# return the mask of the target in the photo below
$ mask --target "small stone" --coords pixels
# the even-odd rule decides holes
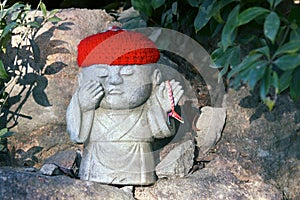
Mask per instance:
[[[222,131],[225,124],[226,118],[226,109],[224,108],[215,108],[207,106],[201,109],[201,114],[199,118],[196,123],[197,131],[196,141],[196,145],[199,149],[199,154],[196,161],[200,161],[205,155],[219,140],[221,136]]]
[[[134,190],[133,186],[126,186],[119,188],[122,190],[133,198],[133,190]]]
[[[60,174],[60,172],[58,166],[54,164],[45,164],[41,167],[40,172],[44,175],[52,176]]]
[[[27,172],[36,172],[37,170],[37,169],[33,167],[30,167],[23,169]]]
[[[69,169],[72,168],[73,165],[76,160],[76,159],[80,159],[80,153],[79,151],[71,150],[66,150],[57,153],[50,157],[46,159],[44,164],[50,164],[54,163],[55,164]]]
[[[169,152],[166,156],[156,167],[156,175],[160,178],[165,178],[163,177],[170,178],[183,177],[187,175],[193,165],[194,152],[195,148],[194,144],[192,140],[189,140],[177,146]]]

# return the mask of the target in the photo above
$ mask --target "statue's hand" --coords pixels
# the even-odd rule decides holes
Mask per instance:
[[[162,107],[162,108],[166,113],[170,112],[172,108],[170,99],[169,98],[169,89],[167,85],[169,83],[165,82],[162,82],[159,86],[156,91],[156,95]],[[181,85],[179,84],[181,83],[174,80],[172,80],[169,82],[173,92],[174,104],[175,107],[182,96],[184,92]]]
[[[95,109],[104,95],[104,90],[100,82],[91,80],[84,84],[80,87],[78,92],[80,108],[84,112]]]

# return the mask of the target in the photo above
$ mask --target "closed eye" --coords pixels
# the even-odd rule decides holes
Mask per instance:
[[[120,70],[120,74],[122,75],[129,76],[133,74],[134,74],[134,70],[130,68],[124,67]]]
[[[108,77],[108,71],[107,70],[102,68],[103,69],[98,69],[100,70],[96,73],[99,74],[96,76],[100,78],[104,78]]]
[[[106,74],[102,74],[97,76],[97,77],[101,78],[105,78],[109,76]]]

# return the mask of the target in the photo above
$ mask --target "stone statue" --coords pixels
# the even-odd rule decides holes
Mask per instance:
[[[119,29],[112,29],[88,37],[81,41],[78,47],[78,64],[81,69],[78,76],[79,85],[71,100],[67,110],[67,129],[72,141],[78,143],[84,143],[84,148],[79,175],[81,179],[95,181],[108,184],[125,185],[149,185],[156,181],[154,161],[151,145],[154,139],[169,137],[175,134],[174,124],[170,123],[170,116],[182,120],[178,114],[174,111],[174,107],[178,102],[184,92],[180,83],[174,80],[162,81],[158,62],[160,54],[154,43],[143,34]]]

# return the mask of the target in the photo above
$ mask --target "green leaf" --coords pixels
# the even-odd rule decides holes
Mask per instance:
[[[131,3],[134,8],[135,9],[146,14],[148,17],[152,16],[152,11],[153,13],[152,6],[152,5],[146,1],[142,0],[131,0]]]
[[[203,28],[208,22],[211,19],[208,17],[207,16],[206,10],[202,7],[200,6],[196,17],[194,21],[194,25],[196,32],[197,32]]]
[[[177,10],[178,4],[177,2],[173,2],[172,5],[172,14],[175,15],[177,14]]]
[[[291,98],[295,101],[300,97],[300,67],[299,67],[294,71],[290,84],[290,94]]]
[[[200,30],[207,24],[211,17],[208,16],[208,7],[212,4],[213,0],[205,0],[201,6],[199,7],[197,15],[194,21],[194,26],[197,33]]]
[[[47,19],[47,22],[51,22],[54,23],[62,21],[61,20],[61,18],[54,16],[52,17]]]
[[[287,89],[290,85],[290,84],[292,77],[293,70],[287,70],[289,71],[284,71],[282,75],[279,78],[279,93],[280,93]]]
[[[10,20],[12,21],[16,21],[19,17],[22,12],[22,10],[20,10],[13,12],[10,16]]]
[[[271,84],[274,88],[275,89],[275,93],[278,94],[279,90],[279,81],[278,83],[279,79],[276,71],[272,71],[271,78]]]
[[[8,24],[7,24],[3,30],[1,34],[0,40],[1,39],[3,38],[9,33],[13,31],[11,30],[18,26],[18,23],[16,22],[12,22]]]
[[[228,48],[224,53],[222,49],[223,48],[216,49],[211,55],[214,62],[214,68],[221,68],[226,66],[224,65],[232,65],[230,66],[235,67],[239,64],[240,60],[240,47],[231,47],[233,48]]]
[[[154,10],[155,9],[156,9],[160,7],[164,4],[165,4],[165,0],[151,0],[151,4]]]
[[[14,132],[8,131],[8,129],[6,128],[4,128],[0,130],[0,138],[6,138],[11,136],[15,134]]]
[[[260,7],[252,7],[250,8],[249,8],[240,13],[238,19],[239,17],[239,26],[243,25],[248,23],[257,17],[262,15],[265,14],[269,13],[270,11],[264,8]]]
[[[5,80],[9,78],[9,76],[6,71],[4,67],[4,65],[1,59],[0,62],[0,79],[1,79]]]
[[[228,79],[229,79],[234,75],[239,72],[242,71],[247,68],[253,63],[263,56],[260,54],[251,54],[253,55],[249,55],[246,57],[244,59],[238,66],[232,69],[228,75]]]
[[[266,18],[264,24],[264,34],[266,37],[266,38],[270,39],[273,44],[274,44],[276,36],[280,26],[280,19],[277,14],[276,12],[271,12]]]
[[[43,2],[39,2],[41,3],[39,4],[44,17],[48,16],[47,15],[47,11],[46,6]]]
[[[294,40],[296,41],[291,41],[278,48],[276,52],[274,53],[274,57],[279,55],[282,54],[288,53],[291,54],[291,53],[295,53],[300,50],[300,40]]]
[[[6,134],[1,135],[0,138],[7,138],[12,136],[16,133],[14,132],[8,131],[6,132],[4,133]],[[3,130],[3,129],[2,128],[2,130]]]
[[[253,50],[249,53],[252,54],[259,53],[265,56],[269,59],[270,57],[270,50],[268,46],[266,46],[256,49]]]
[[[4,128],[0,130],[0,138],[5,134],[9,131],[8,130],[7,128]]]
[[[271,8],[276,8],[279,3],[282,1],[280,0],[267,0],[270,5]]]
[[[263,77],[265,74],[266,69],[268,65],[268,62],[264,60],[260,60],[251,64],[248,68],[251,68],[247,77],[247,81],[251,90],[253,90],[258,81],[260,81]]]
[[[0,20],[1,20],[6,17],[8,12],[6,8],[5,10],[0,10]]]
[[[25,6],[23,5],[25,4],[15,3],[14,5],[8,8],[8,10],[12,11],[13,12]]]
[[[61,10],[59,9],[54,9],[50,11],[49,16],[53,16]]]
[[[211,17],[216,15],[216,14],[220,13],[220,10],[227,5],[231,3],[237,1],[235,0],[221,0],[214,2],[212,6],[211,7],[210,11],[208,13],[208,17]]]
[[[41,26],[41,24],[40,23],[36,21],[33,21],[26,24],[28,25],[32,28],[40,28]]]
[[[162,20],[161,20],[163,25],[166,26],[172,23],[173,16],[172,11],[170,8],[168,11],[164,12],[162,16]]]
[[[222,77],[227,73],[229,68],[229,64],[228,64],[226,65],[225,65],[218,75],[218,82],[220,83]]]
[[[187,0],[189,4],[193,7],[198,7],[200,3],[204,2],[202,1],[204,0]]]
[[[293,30],[292,30],[290,34],[290,41],[296,40],[300,40],[300,28],[297,29]]]
[[[273,108],[275,104],[275,100],[274,100],[269,97],[267,97],[264,101],[265,104],[268,108],[270,112]]]
[[[224,24],[225,22],[222,17],[220,12],[217,12],[214,16],[213,14],[213,18],[220,24]]]
[[[295,69],[296,67],[300,66],[300,54],[287,54],[289,55],[284,55],[275,60],[274,63],[277,67],[284,71]]]
[[[224,27],[222,32],[221,43],[223,47],[224,51],[225,50],[234,42],[236,35],[237,30],[236,29],[238,25],[238,15],[240,6],[238,4],[230,13],[227,19],[227,21]]]
[[[261,91],[259,91],[260,95],[260,97],[265,103],[268,93],[269,93],[270,85],[271,74],[271,70],[268,68],[266,71],[266,73],[263,78],[261,82],[259,90]]]

